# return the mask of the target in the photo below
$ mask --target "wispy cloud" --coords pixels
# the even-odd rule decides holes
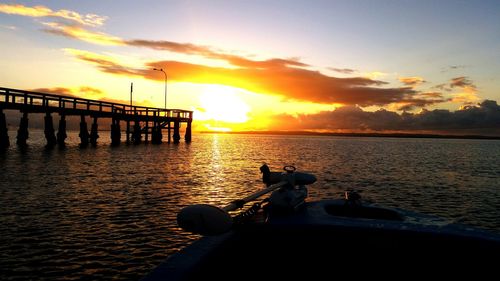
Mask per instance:
[[[0,27],[5,29],[12,30],[17,30],[17,27],[12,25],[0,25]]]
[[[81,27],[82,26],[71,25],[53,22],[49,22],[47,23],[42,23],[47,27],[42,30],[45,32],[70,38],[76,39],[95,44],[102,45],[126,45],[121,38],[116,37],[100,32],[90,31]]]
[[[64,49],[64,51],[69,54],[75,57],[79,60],[89,63],[93,65],[101,71],[103,72],[122,75],[135,76],[143,76],[147,75],[149,71],[145,69],[136,69],[122,65],[110,56],[102,55],[86,51],[68,48]]]
[[[443,73],[457,70],[466,68],[468,66],[464,65],[449,65],[449,66],[441,68],[441,72]]]
[[[354,74],[352,73],[358,72],[354,69],[346,68],[340,68],[328,67],[328,69],[339,73],[346,74]]]
[[[69,10],[61,9],[63,10],[54,11],[47,7],[43,6],[33,6],[31,7],[20,4],[0,4],[0,12],[7,14],[19,15],[23,16],[32,17],[54,17],[72,21],[83,25],[92,26],[99,26],[103,25],[107,18],[107,17],[94,14],[88,14],[82,15],[77,12]]]

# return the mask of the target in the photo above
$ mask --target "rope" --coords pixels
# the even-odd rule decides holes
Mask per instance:
[[[233,222],[237,225],[239,225],[248,222],[261,208],[262,202],[258,203],[254,203],[251,207],[244,211],[233,217]]]

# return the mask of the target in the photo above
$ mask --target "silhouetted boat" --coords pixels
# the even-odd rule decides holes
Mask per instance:
[[[473,274],[475,280],[490,274],[497,275],[500,258],[500,236],[495,234],[462,225],[450,224],[435,217],[363,203],[357,192],[346,192],[344,199],[304,202],[304,188],[317,179],[312,175],[294,172],[294,167],[284,167],[288,171],[279,177],[263,165],[264,178],[269,188],[241,200],[236,201],[221,209],[208,205],[195,205],[186,207],[178,214],[178,223],[185,230],[206,235],[170,257],[143,279],[148,281],[155,280],[289,280],[306,279],[335,280],[339,278],[395,278],[402,279],[470,276],[461,274]],[[227,213],[264,194],[274,190],[271,196],[262,202],[254,204],[250,209],[232,217]]]

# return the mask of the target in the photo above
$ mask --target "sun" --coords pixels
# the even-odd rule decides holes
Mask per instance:
[[[249,120],[247,115],[250,111],[250,107],[246,104],[240,96],[244,93],[237,88],[220,85],[207,85],[200,96],[200,102],[201,108],[200,112],[197,112],[197,119],[202,120],[211,120],[232,123],[243,123]]]

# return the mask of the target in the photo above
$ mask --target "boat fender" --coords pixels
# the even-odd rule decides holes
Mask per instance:
[[[224,233],[230,230],[233,224],[233,219],[226,211],[214,206],[206,204],[198,204],[194,205],[191,205],[184,208],[177,214],[177,223],[183,230],[203,235],[216,235]]]

